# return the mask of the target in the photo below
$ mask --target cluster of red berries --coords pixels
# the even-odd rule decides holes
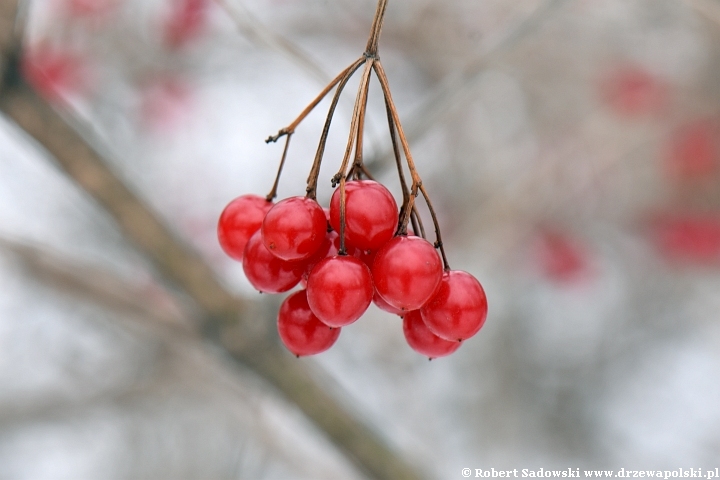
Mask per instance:
[[[403,330],[410,348],[431,358],[445,356],[458,349],[462,341],[474,335],[484,323],[487,312],[487,300],[480,283],[471,275],[463,271],[444,270],[442,261],[433,244],[418,236],[398,234],[398,207],[391,193],[380,183],[370,180],[356,180],[345,183],[344,223],[341,219],[341,188],[334,191],[328,211],[310,197],[289,197],[275,204],[257,195],[243,195],[232,201],[221,214],[218,227],[219,241],[225,252],[234,259],[242,261],[245,274],[252,285],[263,293],[283,293],[300,284],[306,287],[289,296],[282,304],[278,317],[279,335],[286,347],[297,356],[317,354],[330,348],[338,338],[341,328],[358,320],[372,302],[384,310],[403,317]]]

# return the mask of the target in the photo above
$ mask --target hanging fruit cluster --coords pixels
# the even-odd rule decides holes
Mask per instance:
[[[218,231],[220,244],[229,256],[243,263],[244,274],[255,288],[264,293],[285,293],[301,283],[305,287],[292,294],[283,302],[278,315],[278,332],[285,346],[297,356],[317,354],[330,348],[339,336],[341,328],[358,320],[373,301],[380,308],[403,318],[403,331],[410,348],[431,358],[449,355],[483,326],[487,313],[487,299],[480,284],[470,273],[449,269],[435,212],[416,169],[391,96],[387,79],[376,51],[387,0],[380,0],[365,53],[331,82],[292,124],[267,139],[268,144],[285,136],[286,142],[275,183],[268,196],[243,195],[230,202],[220,216]],[[389,128],[403,196],[400,208],[387,188],[374,180],[363,163],[363,134],[370,76],[373,70],[379,80],[385,99]],[[273,204],[290,140],[297,126],[333,88],[336,88],[307,184],[306,196],[288,198]],[[328,210],[321,207],[316,200],[317,182],[331,121],[341,93],[351,76],[364,64],[364,69],[355,103],[346,150],[340,169],[332,179],[334,190]],[[435,227],[436,239],[434,245],[425,239],[425,231],[414,201],[421,193],[427,204]],[[400,144],[412,182],[408,188],[401,159]]]

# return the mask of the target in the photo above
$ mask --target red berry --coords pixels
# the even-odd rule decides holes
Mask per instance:
[[[373,297],[373,303],[380,309],[386,312],[393,314],[402,316],[407,313],[393,306],[388,303],[378,294],[375,289]]]
[[[302,263],[285,261],[273,255],[264,245],[259,230],[251,236],[246,245],[243,257],[243,269],[247,278],[253,286],[261,292],[270,293],[280,293],[290,290],[300,281],[304,268]]]
[[[380,183],[369,180],[348,181],[345,186],[346,200],[346,220],[345,237],[347,243],[363,250],[375,250],[391,239],[397,229],[398,217],[398,210],[397,205],[391,193]],[[338,187],[333,194],[330,205],[330,223],[335,231],[340,232],[340,190]]]
[[[440,258],[432,244],[420,237],[399,236],[390,240],[377,252],[372,269],[373,280],[378,293],[391,305],[404,311],[418,310],[432,296],[438,285],[443,274],[442,264]]]
[[[441,283],[436,292],[421,310],[422,317],[429,330],[443,339],[454,341],[460,341],[469,338],[479,331],[486,319],[488,306],[485,292],[477,279],[465,271],[448,271],[443,274]]]
[[[219,242],[226,254],[238,261],[242,261],[245,246],[252,235],[259,230],[265,216],[273,204],[260,196],[250,194],[238,197],[230,202],[221,213],[217,229]]]
[[[321,246],[310,258],[304,261],[306,266],[303,278],[306,280],[315,265],[325,258],[338,255],[340,247],[340,238],[336,231],[328,231],[326,237]],[[346,246],[346,250],[347,254],[361,259],[362,251],[358,250],[353,247]]]
[[[285,346],[294,354],[298,356],[312,355],[320,353],[330,348],[340,335],[341,328],[332,328],[321,322],[310,309],[305,289],[292,294],[282,303],[278,315],[278,333]]]
[[[325,239],[327,230],[327,222],[323,211],[316,201],[305,197],[289,197],[279,202],[269,210],[263,222],[261,229],[264,244],[274,255],[284,260],[293,261],[307,259],[319,249]]]
[[[372,299],[373,293],[373,287],[371,274],[367,266],[358,259],[351,256],[334,256],[321,260],[311,272],[308,279],[308,300],[310,307],[320,320],[329,326],[336,327],[344,326],[354,322],[366,311]]]
[[[403,318],[403,332],[409,346],[414,350],[423,355],[427,355],[430,359],[448,355],[460,348],[461,342],[455,341],[448,341],[436,335],[430,331],[423,321],[419,310],[415,310],[406,313]]]

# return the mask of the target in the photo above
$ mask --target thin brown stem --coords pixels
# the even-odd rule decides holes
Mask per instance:
[[[436,241],[434,246],[440,250],[443,261],[444,269],[447,271],[451,270],[447,259],[442,240],[441,235],[439,224],[434,208],[427,192],[424,186],[420,185],[419,188],[423,196],[428,207],[434,224],[436,235]]]
[[[340,238],[340,247],[338,251],[338,255],[346,255],[345,239],[346,219],[346,204],[345,177],[343,176],[340,180],[340,230],[339,234]]]
[[[386,99],[385,103],[389,130],[395,159],[403,197],[402,208],[406,208],[408,203],[409,195],[409,191],[405,177],[397,137],[395,126],[391,109],[389,104]],[[425,239],[425,233],[422,221],[415,207],[414,207],[410,218],[415,234],[419,234]]]
[[[332,180],[332,185],[336,187],[341,177],[345,177],[353,147],[358,137],[358,126],[360,122],[361,112],[364,115],[363,93],[366,91],[366,87],[369,82],[371,70],[375,59],[369,58],[366,64],[361,81],[359,86],[350,127],[350,131],[345,153],[340,168]]]
[[[392,98],[387,77],[382,66],[381,62],[378,60],[373,63],[373,68],[381,85],[382,90],[389,108],[399,137],[412,179],[414,184],[420,184],[421,180],[417,172],[412,156],[407,139],[400,122],[398,113]]]
[[[320,93],[301,113],[293,122],[286,127],[279,130],[277,134],[273,136],[269,136],[265,141],[268,143],[275,142],[284,135],[288,135],[293,133],[297,127],[307,116],[324,98],[356,65],[356,64],[363,59],[360,59],[344,70],[327,85]]]
[[[376,57],[378,48],[378,44],[383,21],[386,7],[387,5],[387,0],[379,0],[378,3],[372,25],[370,34],[366,48],[366,55],[372,57]]]
[[[385,101],[388,124],[393,150],[395,160],[398,171],[398,174],[403,196],[403,205],[406,205],[409,196],[409,192],[402,165],[401,156],[397,139],[395,126],[391,109],[386,96]]]
[[[407,204],[399,229],[399,233],[406,233],[407,224],[412,212],[407,210],[414,209],[414,197],[418,196],[418,191],[422,192],[424,198],[430,210],[436,231],[436,239],[435,247],[440,249],[446,271],[449,267],[442,242],[439,225],[431,202],[422,184],[422,181],[418,173],[411,155],[408,142],[399,119],[399,115],[392,99],[388,80],[381,63],[378,59],[372,64],[380,83],[399,138],[401,142],[413,183],[411,187],[410,198]]]
[[[360,170],[363,175],[370,180],[375,180],[374,176],[372,175],[364,164],[361,164],[360,166]]]
[[[286,135],[286,140],[281,159],[276,176],[273,186],[271,190],[266,197],[266,200],[269,202],[273,200],[277,195],[277,191],[280,178],[286,159],[289,147],[290,141],[292,137],[293,133],[291,132]]]
[[[365,87],[362,92],[362,97],[360,100],[360,108],[358,112],[358,121],[355,148],[355,158],[353,166],[351,170],[348,174],[348,178],[353,173],[357,176],[362,171],[363,161],[363,148],[365,117],[369,93],[370,77],[370,71],[368,68],[368,75]]]
[[[308,177],[306,190],[308,198],[316,198],[317,184],[322,160],[332,119],[341,94],[343,90],[350,78],[355,72],[361,66],[368,60],[364,57],[361,57],[346,70],[344,75],[339,82],[334,96],[324,125],[319,144],[311,171]]]

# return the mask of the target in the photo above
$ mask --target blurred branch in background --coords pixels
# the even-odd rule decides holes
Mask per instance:
[[[524,39],[535,31],[548,18],[568,0],[544,0],[535,10],[503,31],[500,37],[491,42],[478,56],[463,67],[461,71],[448,74],[440,83],[425,99],[420,107],[408,116],[406,131],[406,136],[411,143],[418,142],[436,125],[448,114],[468,100],[473,94],[473,90],[477,85],[479,77],[491,63],[514,46],[518,42]],[[387,147],[368,163],[371,169],[376,168],[380,165],[391,165],[388,161],[393,155],[392,151]]]
[[[56,288],[108,308],[121,311],[144,318],[151,325],[158,324],[190,335],[192,323],[185,309],[171,296],[163,291],[150,291],[147,287],[134,284],[106,270],[80,263],[48,248],[33,245],[14,239],[0,236],[0,249],[11,253],[18,258],[29,273]]]
[[[720,24],[720,3],[712,0],[684,0],[697,11],[707,18],[715,23]]]
[[[21,46],[16,37],[4,36],[1,44],[4,59],[8,59],[0,88],[0,110],[52,154],[62,169],[113,217],[130,242],[150,260],[166,280],[183,291],[195,302],[201,313],[197,327],[207,332],[210,337],[220,341],[234,358],[251,367],[303,410],[360,469],[379,479],[411,479],[420,477],[378,435],[334,400],[317,382],[320,372],[312,372],[306,364],[291,357],[267,332],[267,325],[275,324],[272,320],[255,318],[258,311],[228,292],[219,282],[211,268],[192,249],[170,232],[151,210],[108,166],[86,135],[82,135],[60,114],[25,84],[19,70]],[[1,245],[16,252],[28,264],[66,280],[105,303],[119,301],[128,307],[128,299],[118,293],[114,296],[99,286],[80,279],[81,273],[60,267],[46,256],[33,258],[40,251],[5,240]],[[4,2],[0,24],[12,26],[15,13],[12,2]],[[148,319],[155,317],[157,312],[146,312]],[[231,334],[223,333],[227,328]]]
[[[320,83],[324,84],[330,81],[331,77],[310,55],[297,46],[271,31],[251,13],[249,9],[241,2],[234,2],[232,6],[225,0],[215,0],[233,21],[243,35],[252,41],[276,51],[292,61]]]
[[[453,478],[465,467],[649,469],[713,468],[720,455],[720,332],[718,295],[720,256],[720,41],[717,0],[524,0],[390,1],[381,50],[397,105],[428,192],[432,195],[452,264],[479,277],[489,294],[491,315],[481,334],[450,358],[429,362],[407,347],[399,319],[374,307],[341,334],[335,348],[314,358],[295,359],[280,346],[273,323],[282,297],[260,295],[246,282],[241,264],[224,255],[217,242],[217,215],[237,194],[267,193],[280,151],[261,142],[313,98],[331,73],[361,52],[374,0],[49,0],[28,2],[22,59],[12,12],[0,17],[0,34],[10,65],[0,100],[0,242],[0,478],[97,478],[121,465],[117,478],[291,478],[326,479],[394,476],[392,446],[429,478]],[[294,139],[280,187],[280,197],[301,190],[323,126],[321,115],[310,115]],[[364,142],[382,171],[380,152],[389,145],[382,94],[371,84],[367,117],[381,128]],[[328,139],[327,159],[341,160],[352,108],[343,108]],[[318,199],[328,201],[330,173],[322,172]]]

